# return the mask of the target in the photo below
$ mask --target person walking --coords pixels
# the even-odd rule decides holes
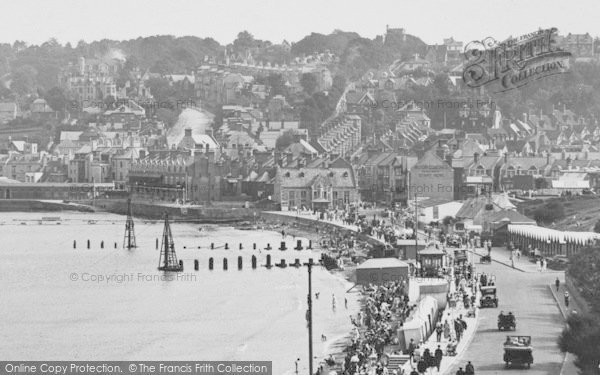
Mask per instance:
[[[569,292],[567,291],[566,290],[564,294],[564,298],[565,306],[568,307],[569,307]]]
[[[560,281],[558,277],[557,277],[555,281],[555,285],[557,293],[559,291]]]
[[[459,367],[459,371],[458,369],[457,372],[454,374],[459,375],[466,375],[462,368],[463,367]]]
[[[440,342],[443,331],[442,325],[439,321],[436,326],[436,330],[437,342]]]
[[[435,362],[438,372],[440,371],[441,362],[443,357],[443,352],[439,344],[438,346],[434,353]]]
[[[427,365],[424,359],[420,359],[418,363],[417,364],[417,370],[419,374],[425,374],[425,373],[427,370]]]
[[[465,375],[474,375],[475,373],[474,367],[471,362],[472,361],[469,361],[465,368]]]
[[[444,323],[443,330],[444,337],[447,341],[450,337],[450,326],[448,322],[448,320],[447,319]]]
[[[411,338],[409,343],[408,348],[407,350],[411,360],[413,360],[414,354],[416,347],[414,341],[415,340]]]

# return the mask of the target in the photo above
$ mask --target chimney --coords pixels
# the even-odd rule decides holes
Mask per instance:
[[[473,155],[474,160],[474,164],[475,163],[477,164],[479,160],[479,153],[475,152]]]
[[[146,151],[144,150],[140,150],[139,153],[139,159],[144,159],[146,156]]]
[[[547,152],[546,159],[546,165],[549,165],[550,163],[550,152]]]
[[[508,164],[508,152],[505,152],[504,155],[504,163],[507,164]]]
[[[522,121],[526,123],[528,120],[528,118],[527,113],[523,113],[522,116]]]
[[[287,152],[286,155],[286,165],[288,166],[292,164],[293,160],[293,156],[292,152]]]
[[[192,133],[192,129],[191,128],[187,128],[183,131],[185,132],[185,137],[191,137]]]

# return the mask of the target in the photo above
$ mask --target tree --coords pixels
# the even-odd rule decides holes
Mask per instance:
[[[303,73],[300,80],[300,83],[303,89],[306,94],[311,95],[316,91],[318,87],[318,83],[317,78],[314,73]]]
[[[164,122],[167,127],[172,127],[176,122],[178,118],[178,114],[174,111],[170,109],[166,108],[159,108],[156,112],[156,116],[160,121]]]
[[[282,95],[286,96],[286,90],[285,82],[281,74],[270,74],[267,79],[267,84],[270,88],[269,95],[271,97],[278,95]]]
[[[288,130],[278,137],[276,141],[276,149],[280,151],[283,150],[295,142],[295,134],[293,130]]]
[[[245,30],[237,34],[237,38],[233,41],[233,50],[237,53],[244,52],[252,48],[257,47],[260,41],[255,40],[252,34]]]
[[[64,112],[68,102],[67,98],[62,88],[57,87],[53,87],[45,93],[44,98],[50,107],[54,110],[60,112]]]
[[[595,223],[594,228],[594,232],[599,233],[600,233],[600,220],[599,220]]]
[[[35,89],[37,72],[32,66],[28,65],[24,65],[14,69],[12,74],[12,78],[11,89],[15,92],[20,95],[25,95],[31,93]]]
[[[111,95],[109,95],[105,97],[103,101],[107,109],[112,109],[116,101],[115,97]]]
[[[567,319],[566,325],[558,340],[561,351],[573,353],[578,357],[575,363],[581,370],[581,375],[596,375],[600,361],[600,323],[597,317],[591,315],[577,314],[571,314]]]

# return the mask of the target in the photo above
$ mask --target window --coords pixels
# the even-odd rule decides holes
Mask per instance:
[[[349,204],[350,202],[350,192],[348,191],[344,191],[344,202],[345,204]]]
[[[304,172],[300,172],[299,175],[300,178],[303,178],[305,176]]]
[[[316,189],[313,193],[313,199],[317,199],[318,197],[318,192]]]
[[[507,175],[508,177],[512,177],[516,174],[515,173],[514,167],[510,166],[507,169]]]

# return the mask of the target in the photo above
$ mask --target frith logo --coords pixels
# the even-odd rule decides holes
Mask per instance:
[[[467,86],[475,88],[487,85],[495,85],[492,91],[503,92],[524,86],[530,82],[546,77],[567,72],[571,53],[563,50],[556,46],[556,27],[537,31],[517,38],[512,38],[500,43],[490,37],[480,41],[473,41],[466,46],[464,53],[466,61],[463,73],[463,79]]]

